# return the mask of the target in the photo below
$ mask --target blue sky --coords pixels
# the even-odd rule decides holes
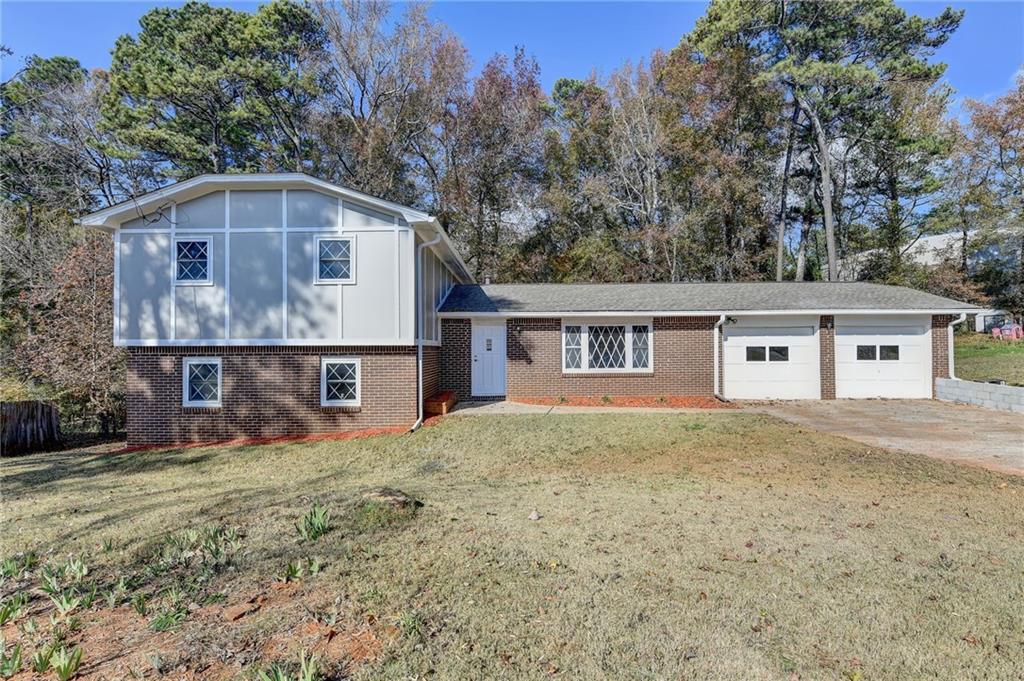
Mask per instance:
[[[705,2],[657,2],[635,3],[599,2],[435,2],[430,13],[450,26],[467,46],[477,68],[496,52],[510,52],[519,45],[538,58],[544,87],[548,90],[559,76],[584,77],[594,69],[605,75],[626,60],[644,59],[655,48],[671,49],[704,12]],[[89,68],[110,66],[110,50],[119,34],[137,32],[139,16],[160,2],[56,2],[0,0],[0,42],[15,51],[14,57],[3,59],[0,67],[4,80],[17,70],[29,54],[74,56]],[[934,17],[947,3],[967,11],[963,24],[937,56],[949,65],[946,77],[960,98],[969,97],[989,100],[1009,89],[1016,71],[1024,64],[1024,2],[901,2],[912,13]],[[221,3],[244,9],[254,9],[255,3]]]

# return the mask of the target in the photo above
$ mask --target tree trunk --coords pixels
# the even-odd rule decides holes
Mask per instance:
[[[789,127],[787,147],[784,164],[781,191],[780,207],[778,220],[776,266],[776,281],[783,281],[785,251],[786,217],[788,185],[792,156],[794,148],[796,128],[799,118],[800,109],[794,101],[793,112]]]
[[[967,222],[966,217],[961,209],[960,213],[961,233],[961,258],[960,267],[961,273],[965,278],[968,273],[968,254],[969,232],[969,226]]]
[[[802,99],[797,98],[800,107],[812,124],[818,149],[819,159],[819,182],[821,193],[821,202],[823,214],[823,222],[825,234],[828,270],[828,281],[838,281],[837,257],[835,234],[835,227],[833,215],[831,165],[829,143],[827,137],[818,117],[808,105]]]
[[[808,202],[803,212],[799,243],[797,256],[796,271],[794,281],[804,281],[807,261],[806,255],[809,238],[813,222],[813,213]]]

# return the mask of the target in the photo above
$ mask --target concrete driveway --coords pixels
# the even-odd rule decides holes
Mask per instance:
[[[842,436],[875,446],[897,449],[1024,476],[1024,417],[1018,414],[930,400],[824,400],[783,402],[746,406],[747,410],[768,413],[799,425]]]

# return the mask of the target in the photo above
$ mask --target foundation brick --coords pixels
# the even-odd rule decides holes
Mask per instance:
[[[416,419],[416,347],[318,347],[248,346],[244,347],[171,347],[133,348],[129,350],[127,380],[127,432],[129,445],[168,444],[250,437],[296,436],[382,427],[411,426]],[[320,358],[327,355],[361,357],[361,407],[320,407]],[[221,408],[187,408],[182,406],[182,358],[194,356],[221,357],[222,368]],[[437,384],[437,367],[438,348],[424,348],[424,381],[427,395]]]

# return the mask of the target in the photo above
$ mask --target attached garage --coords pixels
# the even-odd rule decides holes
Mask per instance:
[[[724,396],[729,399],[817,399],[821,397],[818,325],[818,316],[741,317],[723,327]]]
[[[835,317],[835,369],[837,398],[932,398],[931,318],[925,315]]]

